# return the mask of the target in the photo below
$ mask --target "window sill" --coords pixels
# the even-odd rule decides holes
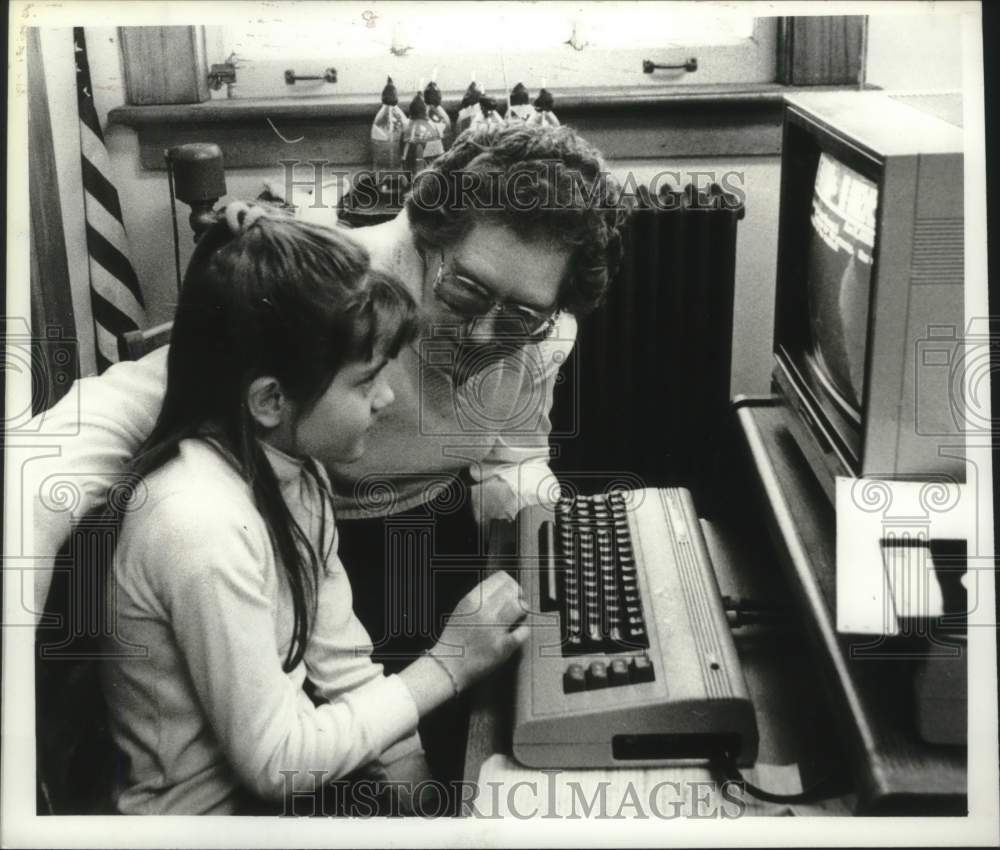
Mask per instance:
[[[554,90],[556,113],[562,122],[571,124],[612,159],[769,155],[779,154],[783,97],[801,89],[773,83],[747,86],[720,85]],[[142,167],[153,170],[164,169],[163,149],[182,142],[213,141],[223,148],[227,168],[277,167],[282,159],[323,159],[332,166],[364,166],[369,163],[368,134],[380,101],[369,95],[213,100],[198,104],[117,107],[109,112],[109,123],[134,128],[139,136]],[[442,104],[454,116],[460,106],[460,94],[449,93]]]

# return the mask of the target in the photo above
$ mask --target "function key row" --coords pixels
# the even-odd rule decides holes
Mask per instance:
[[[570,664],[564,674],[563,683],[564,693],[574,693],[632,684],[651,682],[655,680],[653,665],[647,655],[641,655],[629,659],[619,658],[608,661],[593,661],[588,666],[578,663]]]

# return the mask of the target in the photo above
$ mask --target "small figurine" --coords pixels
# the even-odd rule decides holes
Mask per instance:
[[[391,78],[387,76],[387,82],[382,92],[381,99],[382,105],[376,115],[371,128],[372,166],[374,172],[398,172],[402,165],[400,150],[403,134],[407,127],[408,121],[405,115],[398,105],[398,94]]]
[[[526,123],[533,126],[544,126],[559,127],[560,123],[553,111],[554,99],[550,92],[543,86],[534,102],[534,113],[528,118]]]
[[[466,129],[482,115],[481,111],[478,107],[479,101],[483,93],[476,83],[474,79],[470,83],[461,101],[461,108],[458,114],[457,119],[456,133],[460,134]]]
[[[409,112],[409,124],[403,135],[404,146],[402,154],[403,166],[411,175],[416,173],[425,167],[426,148],[431,145],[435,157],[444,152],[441,143],[441,130],[428,119],[426,106],[419,90],[411,102]]]
[[[428,119],[440,129],[441,141],[428,143],[424,151],[424,159],[431,161],[442,153],[450,144],[453,133],[452,121],[450,117],[441,105],[442,101],[440,89],[432,79],[425,88],[423,96],[428,112]]]
[[[529,102],[529,93],[522,82],[518,82],[511,91],[509,97],[509,105],[506,116],[506,120],[508,124],[524,123],[533,115],[534,111]]]
[[[501,127],[504,123],[503,119],[498,112],[493,98],[483,93],[480,99],[479,104],[481,117],[478,121],[474,121],[471,126],[478,127],[485,126],[489,128]]]

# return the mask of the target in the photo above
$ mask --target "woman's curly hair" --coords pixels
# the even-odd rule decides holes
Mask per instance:
[[[602,155],[569,127],[528,127],[517,125],[471,129],[459,136],[450,149],[417,175],[406,203],[409,220],[421,248],[447,246],[463,239],[478,221],[489,221],[507,227],[528,243],[547,237],[570,249],[569,271],[560,291],[559,308],[582,317],[601,303],[622,259],[621,228],[628,214],[618,183],[608,172]]]

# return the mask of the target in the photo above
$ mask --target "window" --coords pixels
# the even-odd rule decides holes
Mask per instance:
[[[775,19],[755,18],[743,8],[645,2],[523,3],[413,3],[351,2],[325,5],[270,5],[240,19],[206,29],[210,62],[232,58],[237,67],[237,83],[231,88],[233,98],[317,95],[378,95],[388,75],[393,77],[403,102],[433,77],[444,92],[462,92],[473,77],[489,93],[502,97],[519,80],[534,94],[542,84],[552,89],[599,87],[632,89],[668,85],[773,82],[775,70]],[[286,69],[301,75],[321,75],[327,67],[337,68],[337,84],[309,81],[285,84]],[[681,64],[690,57],[698,58],[698,71],[664,70],[643,74],[643,59],[665,64]],[[226,98],[226,88],[213,96]]]

